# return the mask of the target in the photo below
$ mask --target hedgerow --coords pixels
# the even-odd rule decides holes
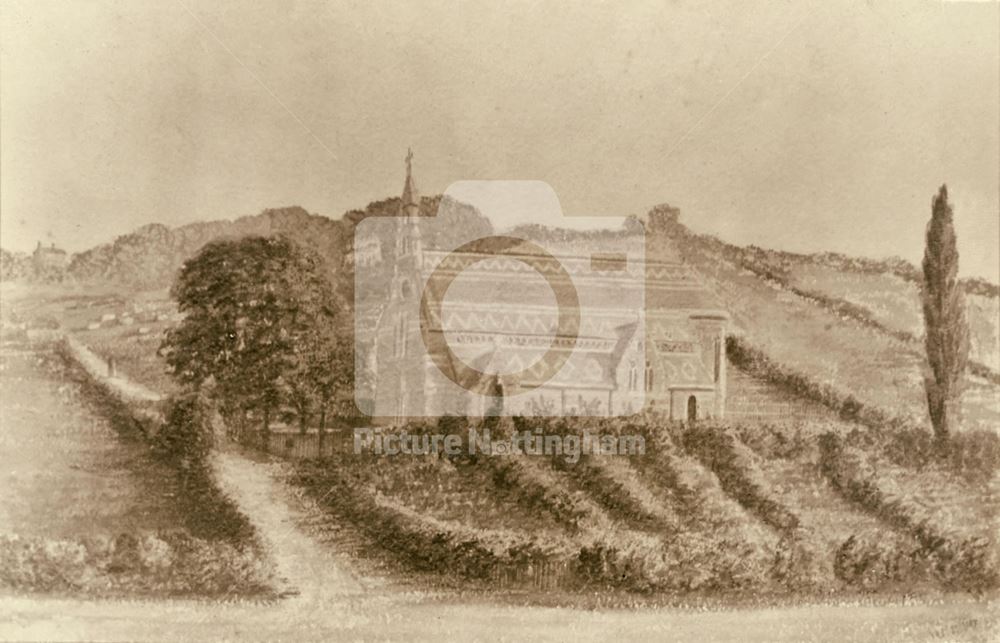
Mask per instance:
[[[558,522],[577,532],[606,526],[607,518],[588,502],[567,490],[552,475],[546,476],[542,471],[524,458],[514,457],[490,457],[482,460],[491,470],[495,487],[502,493],[529,510],[546,512],[553,516]]]
[[[683,433],[683,445],[687,451],[696,455],[719,479],[723,489],[749,511],[757,516],[764,522],[780,532],[790,533],[799,527],[800,522],[797,516],[773,497],[767,488],[748,449],[738,439],[731,430],[715,425],[700,424],[688,428]]]
[[[896,417],[882,410],[863,403],[852,395],[839,391],[831,386],[817,383],[806,375],[772,361],[761,351],[750,345],[744,338],[729,335],[726,339],[727,356],[734,365],[748,373],[779,386],[799,396],[819,403],[836,412],[843,421],[856,423],[868,428],[867,432],[854,431],[850,439],[854,443],[881,450],[894,461],[904,466],[920,468],[933,461],[941,462],[960,475],[977,479],[988,479],[1000,466],[1000,434],[984,431],[955,432],[946,443],[935,443],[928,431],[904,418]]]
[[[224,542],[195,538],[181,531],[137,535],[124,532],[115,536],[94,536],[72,539],[27,538],[13,535],[0,535],[0,586],[16,591],[63,593],[80,592],[93,596],[150,596],[269,597],[274,576],[273,568],[252,550]]]
[[[939,579],[946,587],[974,592],[985,592],[1000,586],[1000,566],[995,543],[983,536],[967,536],[941,527],[932,512],[909,498],[891,492],[880,481],[877,472],[868,465],[863,453],[852,447],[845,446],[839,437],[831,433],[821,437],[821,469],[834,487],[848,499],[889,523],[912,534],[920,545],[919,550],[908,553],[907,569],[919,568],[922,560],[926,559]],[[878,549],[871,544],[844,543],[844,556],[854,560],[863,559]],[[902,566],[897,562],[889,569],[898,570]],[[865,552],[860,556],[856,550]],[[852,568],[845,564],[841,568]]]
[[[564,543],[548,538],[537,538],[512,532],[476,529],[452,522],[442,521],[417,513],[372,492],[328,462],[303,463],[293,481],[302,486],[323,505],[357,525],[380,547],[399,556],[409,567],[472,579],[487,579],[502,567],[525,566],[547,559],[566,557],[569,553]]]

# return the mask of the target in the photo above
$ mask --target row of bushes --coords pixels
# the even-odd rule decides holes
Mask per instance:
[[[764,352],[751,345],[745,338],[729,335],[726,339],[727,357],[734,366],[747,373],[776,385],[798,396],[821,404],[834,411],[844,421],[855,422],[871,427],[900,427],[905,425],[905,420],[891,416],[883,411],[864,404],[852,395],[841,392],[829,385],[817,383],[808,376],[771,360]]]
[[[789,424],[773,424],[767,423],[751,425],[735,425],[732,429],[741,442],[762,458],[769,460],[793,460],[810,457],[817,449],[819,436],[831,430],[831,421],[800,421]]]
[[[702,482],[703,475],[710,475],[719,485],[718,493],[726,493],[733,497],[748,495],[737,491],[730,483],[739,484],[733,476],[727,482],[714,472],[702,470],[686,451],[684,432],[678,431],[676,440],[663,430],[658,436],[650,434],[647,444],[651,445],[647,466],[653,479],[669,489],[691,519],[689,526],[692,532],[703,532],[719,551],[725,551],[734,537],[739,538],[742,548],[751,550],[743,554],[749,569],[754,569],[755,584],[760,588],[769,587],[777,591],[830,589],[813,547],[806,547],[800,531],[795,529],[781,530],[781,535],[775,540],[768,539],[764,533],[753,533],[744,513],[735,513],[720,499],[712,499],[712,489]],[[729,556],[721,556],[717,562],[709,562],[706,567],[724,579]],[[762,483],[758,483],[756,496],[760,498],[767,496]],[[742,476],[746,481],[752,476]]]
[[[114,537],[96,536],[70,540],[0,536],[0,585],[16,591],[63,593],[79,592],[92,596],[149,595],[164,596],[269,596],[273,569],[252,550],[221,541],[210,541],[179,532],[138,535],[123,533]]]
[[[881,260],[859,257],[853,257],[833,252],[806,254],[750,246],[742,247],[726,243],[710,235],[694,235],[683,226],[679,226],[689,238],[758,274],[768,274],[787,279],[787,275],[800,264],[808,264],[829,267],[839,271],[873,275],[886,274],[894,275],[907,282],[918,284],[922,283],[923,276],[918,266],[897,256]],[[978,277],[965,277],[960,280],[964,290],[969,294],[995,298],[1000,297],[1000,286]]]
[[[881,484],[875,471],[869,466],[863,453],[857,449],[844,444],[842,439],[831,432],[823,436],[820,441],[821,469],[830,482],[842,495],[888,523],[906,531],[914,536],[919,544],[919,549],[911,552],[893,552],[892,558],[897,569],[900,560],[907,559],[913,569],[923,564],[930,565],[935,575],[946,587],[980,593],[1000,587],[1000,564],[995,543],[984,537],[975,536],[969,537],[955,531],[943,529],[929,510],[909,498],[887,491],[887,485]],[[878,544],[845,543],[846,550],[859,549],[879,561],[886,561],[886,555],[876,555]],[[852,552],[851,559],[859,560],[859,554]]]
[[[490,467],[504,482],[498,487],[510,490],[512,498],[528,507],[551,511],[564,518],[577,533],[576,540],[580,544],[573,565],[579,584],[586,586],[607,586],[636,592],[734,590],[757,586],[765,572],[745,564],[755,558],[748,543],[711,541],[702,535],[685,531],[678,525],[668,530],[661,525],[659,518],[637,509],[636,504],[630,493],[610,480],[588,488],[592,495],[596,488],[601,504],[615,506],[623,520],[613,522],[589,500],[583,499],[565,489],[561,480],[550,467],[571,466],[560,460],[538,459],[540,467],[529,461],[531,456],[480,458],[480,463]],[[656,533],[643,533],[634,530],[635,522],[625,518],[632,513],[641,517],[637,519],[640,526],[651,526]],[[576,464],[578,474],[600,468]],[[538,420],[543,424],[564,423],[560,420]]]
[[[726,427],[711,425],[699,425],[688,428],[683,434],[683,446],[716,474],[723,489],[749,511],[773,528],[786,534],[791,534],[801,525],[798,517],[771,494],[746,446]]]
[[[726,341],[727,356],[735,366],[746,372],[783,388],[801,397],[819,403],[836,412],[842,420],[857,423],[869,429],[866,433],[855,431],[848,437],[852,442],[879,449],[901,466],[923,467],[933,462],[940,462],[956,473],[972,479],[988,479],[1000,466],[1000,434],[983,431],[967,431],[955,433],[945,442],[935,441],[930,432],[906,419],[893,416],[882,410],[863,403],[852,395],[843,393],[828,385],[817,383],[807,376],[770,360],[763,352],[749,344],[743,337],[729,336]]]
[[[303,462],[293,480],[325,506],[341,517],[357,525],[380,547],[402,558],[406,564],[416,569],[471,579],[489,579],[501,568],[525,567],[566,554],[565,543],[508,532],[476,529],[452,522],[440,521],[412,511],[368,490],[328,461]]]
[[[605,527],[608,519],[588,502],[576,494],[569,492],[527,458],[511,457],[489,457],[481,460],[491,471],[494,487],[511,500],[531,511],[544,512],[554,517],[557,522],[575,533]]]
[[[741,530],[717,530],[718,522],[737,523],[743,516],[716,517],[717,522],[704,521],[699,529],[683,529],[670,533],[636,531],[631,524],[611,521],[587,499],[568,492],[548,457],[527,463],[530,456],[480,456],[475,466],[488,466],[501,481],[496,488],[531,510],[553,511],[570,529],[570,538],[471,528],[454,522],[431,519],[376,493],[358,467],[364,464],[327,461],[302,463],[295,481],[336,515],[359,526],[376,545],[397,555],[403,563],[415,569],[472,579],[486,579],[514,570],[559,566],[566,571],[559,584],[562,588],[612,587],[639,592],[743,591],[766,588],[772,590],[789,586],[781,583],[779,567],[787,567],[793,556],[772,544],[747,539]],[[692,486],[690,494],[699,494]]]
[[[552,457],[552,464],[565,472],[601,506],[615,519],[627,525],[641,529],[658,532],[669,536],[680,531],[679,521],[672,513],[657,505],[656,499],[650,497],[649,490],[629,480],[614,476],[606,464],[600,461],[600,457],[582,455],[577,463],[571,465],[559,456]]]

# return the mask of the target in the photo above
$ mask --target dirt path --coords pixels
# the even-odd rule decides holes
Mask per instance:
[[[309,517],[303,505],[278,478],[281,465],[247,459],[231,448],[213,453],[212,464],[218,485],[238,506],[256,528],[285,585],[278,590],[299,602],[326,603],[365,592],[365,588],[324,545],[315,541],[301,526]]]

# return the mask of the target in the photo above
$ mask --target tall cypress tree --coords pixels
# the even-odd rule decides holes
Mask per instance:
[[[926,336],[925,343],[931,374],[924,379],[930,417],[936,437],[942,440],[948,439],[955,418],[964,374],[967,366],[969,349],[969,334],[965,314],[964,296],[958,280],[958,254],[953,223],[953,210],[949,203],[946,185],[942,185],[932,204],[932,215],[927,227],[923,271],[924,277],[922,294]]]

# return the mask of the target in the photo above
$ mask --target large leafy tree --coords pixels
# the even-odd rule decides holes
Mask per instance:
[[[927,227],[925,253],[923,261],[923,282],[922,295],[926,334],[925,345],[931,373],[924,381],[930,416],[936,437],[943,440],[949,436],[955,416],[963,378],[968,363],[969,345],[969,333],[966,320],[963,292],[958,280],[958,254],[953,221],[953,211],[948,201],[947,187],[942,185],[932,204],[932,215]]]
[[[267,431],[276,413],[286,407],[296,408],[303,424],[315,401],[331,394],[322,390],[327,385],[345,386],[350,375],[349,365],[339,365],[346,373],[343,381],[323,376],[323,369],[335,363],[341,351],[337,344],[343,316],[321,258],[284,237],[252,237],[210,243],[183,266],[171,291],[185,320],[168,332],[161,348],[176,379],[188,389],[207,389],[229,420],[242,423],[250,410]]]

